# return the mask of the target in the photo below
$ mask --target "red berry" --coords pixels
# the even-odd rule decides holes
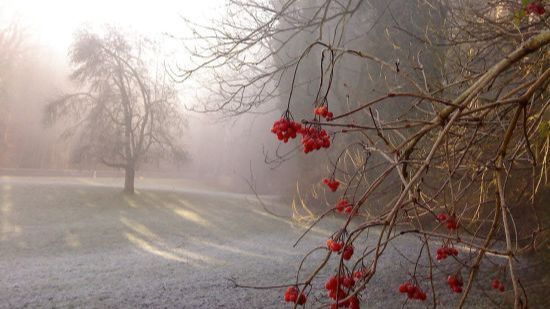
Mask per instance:
[[[494,289],[498,289],[501,284],[499,280],[495,278],[492,282],[492,288]]]
[[[288,288],[285,293],[285,301],[287,302],[291,302],[296,303],[299,305],[304,305],[307,300],[307,296],[302,293],[298,296],[299,291],[297,287],[295,286],[291,286],[293,287],[288,287]]]
[[[335,300],[338,299],[345,299],[343,298],[347,297],[347,293],[340,288],[337,289],[329,291],[329,296],[330,298]]]
[[[454,285],[459,286],[463,286],[463,281],[462,283],[461,277],[453,276],[455,275],[450,275],[447,280],[448,284],[452,286]]]
[[[457,293],[461,293],[462,291],[463,282],[462,281],[459,277],[453,275],[449,275],[451,276],[448,276],[447,281],[450,287],[453,291]]]
[[[437,252],[436,258],[437,260],[441,260],[446,259],[449,255],[456,256],[458,255],[458,250],[454,249],[456,248],[445,247],[441,247],[437,249],[436,254]]]
[[[354,252],[354,247],[351,245],[349,245],[345,247],[342,255],[344,260],[350,260]]]
[[[336,290],[336,289],[338,285],[338,281],[336,277],[333,276],[329,278],[325,284],[325,288],[330,291],[331,290]]]
[[[359,300],[356,295],[355,295],[351,297],[349,301],[349,308],[352,309],[360,309],[360,304]]]
[[[285,301],[288,302],[296,302],[298,297],[298,293],[299,291],[297,287],[293,286],[294,287],[288,287],[287,291],[285,293]]]
[[[326,118],[327,121],[330,121],[333,117],[333,113],[328,111],[328,106],[324,105],[323,106],[315,108],[314,110],[314,114],[324,118]]]
[[[349,206],[349,203],[347,199],[346,198],[342,198],[337,204],[336,207],[337,211],[341,213],[346,208]]]
[[[437,219],[441,222],[446,221],[448,217],[447,216],[446,214],[442,213],[438,215],[437,214]]]
[[[498,289],[499,289],[500,292],[504,292],[505,288],[504,285],[501,284]]]
[[[399,292],[402,293],[407,293],[408,291],[408,286],[405,284],[401,284],[399,287]]]
[[[456,230],[458,228],[458,224],[454,219],[450,219],[448,220],[446,225],[447,229],[452,230]]]
[[[545,14],[545,9],[543,4],[539,1],[535,1],[526,6],[526,11],[528,14],[543,15]]]
[[[306,303],[307,299],[307,296],[305,294],[301,293],[296,302],[298,305],[302,305]]]
[[[333,192],[337,190],[340,184],[341,183],[337,180],[332,178],[330,179],[324,178],[323,181],[324,184],[328,186],[331,191]]]
[[[333,241],[330,247],[330,250],[334,252],[338,252],[342,249],[343,245],[343,243],[341,242],[335,242]]]
[[[458,285],[458,281],[456,277],[454,276],[448,276],[447,280],[448,284],[452,286],[454,285]]]
[[[347,288],[350,288],[354,286],[355,284],[355,282],[353,278],[351,277],[345,277],[342,282],[342,285]]]
[[[327,182],[325,183],[329,188],[332,192],[335,192],[338,188],[340,184],[340,182],[338,180],[332,179]]]

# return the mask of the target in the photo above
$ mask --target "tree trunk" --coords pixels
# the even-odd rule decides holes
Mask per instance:
[[[133,194],[134,192],[134,185],[135,167],[132,165],[128,165],[125,169],[125,177],[124,192],[127,193]]]

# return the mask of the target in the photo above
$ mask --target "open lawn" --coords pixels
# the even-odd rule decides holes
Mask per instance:
[[[301,257],[312,248],[322,245],[339,223],[338,218],[330,218],[312,232],[295,249],[291,246],[305,228],[290,221],[267,214],[251,195],[225,193],[190,182],[170,180],[143,180],[137,182],[138,192],[133,196],[124,196],[118,186],[121,179],[0,177],[0,308],[69,308],[73,307],[118,308],[284,308],[283,289],[236,289],[228,279],[233,278],[242,284],[260,286],[278,285],[293,282]],[[364,298],[365,307],[400,308],[405,297],[396,292],[397,286],[406,279],[407,268],[399,263],[405,257],[415,258],[414,246],[406,245],[415,241],[412,237],[401,237],[394,243],[400,246],[400,255],[391,247],[386,253],[394,256],[381,262],[379,272]],[[452,307],[458,298],[442,286],[440,302],[443,307]],[[279,213],[289,215],[288,207],[272,202],[269,206]],[[487,307],[491,304],[475,296],[475,307]],[[311,257],[310,269],[324,252]],[[324,284],[327,273],[316,283],[319,287]],[[310,297],[319,296],[322,290],[318,289]],[[423,307],[431,303],[414,304]]]

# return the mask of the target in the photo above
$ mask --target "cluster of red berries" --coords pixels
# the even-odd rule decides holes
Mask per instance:
[[[332,192],[335,192],[338,188],[340,184],[341,183],[337,180],[333,178],[329,179],[328,178],[324,178],[323,181],[324,184],[327,185]]]
[[[314,150],[318,150],[322,148],[329,148],[331,143],[330,138],[326,130],[318,128],[312,127],[307,128],[303,128],[300,132],[303,136],[301,141],[304,147],[304,153],[308,153]]]
[[[285,143],[287,143],[289,139],[293,139],[296,138],[297,134],[302,132],[302,128],[301,124],[293,121],[284,117],[274,122],[271,132],[277,135],[277,138]]]
[[[338,202],[336,206],[336,210],[341,213],[344,211],[349,214],[352,212],[353,208],[353,207],[345,197]]]
[[[457,230],[459,225],[454,216],[449,216],[446,214],[442,213],[438,215],[437,214],[437,218],[441,223],[445,223],[448,230]]]
[[[333,252],[340,252],[342,249],[344,245],[345,244],[341,241],[335,241],[331,238],[329,238],[326,243],[328,248]]]
[[[541,1],[534,1],[526,6],[526,11],[528,14],[543,15],[545,14],[545,8]]]
[[[327,241],[327,247],[330,251],[339,253],[342,252],[343,258],[346,261],[352,258],[354,252],[354,248],[353,245],[348,245],[344,246],[344,243],[341,241],[335,241],[331,238],[330,237]]]
[[[345,307],[353,309],[357,309],[360,308],[359,300],[356,295],[352,296],[349,300],[343,301],[338,301],[347,297],[348,293],[344,289],[344,288],[349,290],[355,286],[355,281],[354,277],[350,276],[342,276],[338,277],[332,276],[327,281],[325,284],[325,288],[327,289],[329,297],[332,299],[337,301],[337,303],[331,305],[331,309],[334,308]]]
[[[437,249],[437,253],[436,258],[438,260],[442,260],[446,259],[449,256],[457,256],[458,254],[458,250],[452,247],[448,247],[444,246],[446,247],[441,247]]]
[[[499,290],[500,292],[504,292],[505,288],[503,284],[499,280],[495,278],[492,282],[492,288],[495,289]]]
[[[301,293],[299,295],[299,289],[295,286],[291,286],[286,290],[285,295],[285,301],[288,302],[292,302],[301,305],[305,304],[307,300],[307,296],[305,294]]]
[[[402,293],[407,293],[407,297],[410,299],[422,300],[422,301],[426,300],[427,296],[425,292],[419,287],[409,282],[405,282],[399,286],[399,292]]]
[[[320,107],[316,107],[314,110],[314,114],[324,118],[328,121],[331,121],[333,118],[334,117],[332,112],[328,111],[328,106],[324,105]]]
[[[452,290],[456,293],[461,293],[462,291],[463,281],[459,278],[458,277],[453,275],[449,275],[447,279],[447,282]]]
[[[310,127],[308,128],[304,127],[299,123],[293,121],[285,117],[283,117],[274,122],[271,132],[277,135],[278,140],[287,143],[289,139],[295,139],[299,133],[303,136],[301,142],[303,145],[303,149],[304,153],[308,153],[314,150],[318,150],[322,148],[330,148],[331,143],[329,134],[324,129],[316,127]]]

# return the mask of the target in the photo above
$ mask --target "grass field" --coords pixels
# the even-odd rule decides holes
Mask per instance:
[[[326,239],[337,227],[339,219],[331,218],[314,230],[295,249],[291,246],[305,228],[290,221],[267,214],[252,196],[228,193],[190,182],[171,180],[139,180],[137,195],[131,196],[123,195],[119,187],[120,179],[0,177],[0,308],[78,308],[82,307],[107,308],[285,308],[282,296],[284,289],[236,289],[228,279],[232,278],[245,285],[264,286],[292,283],[300,260],[309,249],[324,245]],[[408,267],[403,258],[416,256],[412,238],[403,237],[396,241],[399,251],[389,247],[388,254],[394,256],[381,262],[379,272],[363,298],[366,308],[400,308],[405,298],[394,290],[406,277]],[[441,287],[441,307],[453,307],[458,297]],[[481,297],[474,297],[470,307],[495,307]],[[270,207],[283,215],[289,215],[288,207],[271,202]],[[316,284],[319,288],[311,297],[320,296],[327,273]],[[422,304],[408,303],[406,307],[423,307],[432,305],[427,302]],[[321,253],[311,257],[310,269],[320,257]]]

